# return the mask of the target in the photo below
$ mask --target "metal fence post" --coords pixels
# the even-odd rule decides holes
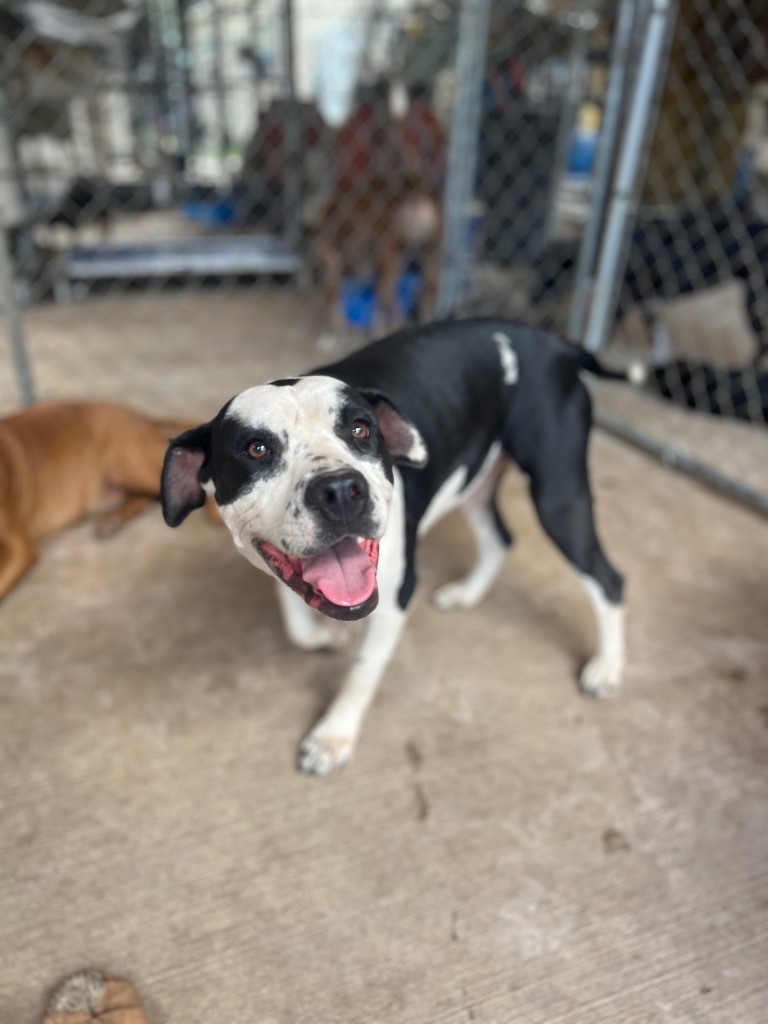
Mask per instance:
[[[456,84],[449,145],[447,172],[443,201],[445,216],[440,282],[437,303],[437,316],[446,316],[455,308],[467,283],[471,260],[468,225],[476,173],[482,90],[490,13],[490,0],[462,0],[459,21]]]
[[[553,236],[557,212],[556,196],[567,166],[572,136],[579,108],[584,96],[587,73],[587,33],[581,21],[574,29],[568,62],[568,83],[561,111],[555,148],[554,169],[552,175],[546,220],[541,241],[542,248]],[[574,16],[585,17],[585,3],[575,4]]]
[[[14,270],[9,239],[9,228],[20,222],[22,198],[18,172],[16,167],[13,140],[8,119],[9,113],[5,89],[0,81],[0,302],[8,329],[8,336],[22,404],[29,405],[34,401],[34,392],[21,315],[17,301]]]
[[[284,193],[283,200],[284,222],[284,239],[290,250],[295,251],[299,244],[301,231],[301,208],[302,178],[301,163],[302,134],[301,111],[296,93],[295,70],[294,7],[293,0],[283,0],[282,13],[282,34],[284,83],[287,108],[284,129]]]
[[[659,83],[663,75],[662,59],[674,11],[674,0],[652,0],[636,80],[630,102],[607,216],[607,220],[595,283],[595,296],[591,307],[583,345],[590,351],[597,351],[604,345],[618,299],[619,284],[627,256],[625,243],[635,218],[638,192],[642,178],[640,173],[644,149],[654,124],[656,108],[653,100],[658,97]]]
[[[35,398],[30,367],[26,349],[24,330],[15,293],[15,283],[7,229],[0,223],[0,300],[8,328],[8,334],[16,372],[17,381],[22,403],[26,405],[32,404]]]
[[[224,67],[224,57],[225,51],[222,24],[224,14],[220,0],[214,0],[211,7],[211,18],[212,40],[214,55],[213,75],[215,104],[217,115],[220,151],[218,155],[220,159],[227,160],[231,144],[231,138],[229,126],[227,84],[226,79],[230,69]]]
[[[573,340],[580,340],[584,331],[593,281],[600,236],[604,224],[606,204],[619,136],[627,83],[627,70],[633,26],[637,10],[637,0],[621,0],[611,51],[610,68],[591,189],[591,213],[582,236],[576,268],[576,275],[566,335]]]

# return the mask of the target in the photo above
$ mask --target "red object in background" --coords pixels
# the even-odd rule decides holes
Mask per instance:
[[[336,186],[343,190],[364,188],[368,182],[397,179],[410,176],[429,187],[440,187],[444,175],[446,150],[444,133],[435,115],[428,104],[420,101],[412,102],[403,120],[394,119],[389,112],[386,98],[363,103],[356,108],[344,126],[339,130],[336,141]]]
[[[400,161],[397,142],[393,130],[393,122],[384,99],[359,104],[347,121],[338,131],[335,148],[336,185],[343,190],[359,188],[360,184],[375,179],[389,178],[396,172]]]
[[[415,101],[410,106],[401,125],[404,152],[407,166],[428,186],[434,188],[442,188],[446,164],[446,139],[440,122],[429,104],[421,101]]]

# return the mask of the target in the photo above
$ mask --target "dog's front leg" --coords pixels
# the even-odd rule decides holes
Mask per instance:
[[[12,521],[7,529],[0,528],[0,598],[4,597],[36,562],[37,558],[37,553],[34,545],[22,528]]]
[[[298,763],[301,770],[309,774],[326,775],[343,767],[351,757],[367,710],[374,697],[382,676],[395,649],[407,615],[395,602],[389,601],[382,607],[381,594],[379,607],[372,613],[368,628],[354,663],[331,706],[300,745]]]
[[[366,713],[399,640],[407,615],[401,595],[404,579],[410,580],[408,598],[416,582],[413,567],[413,543],[406,544],[404,505],[401,478],[397,475],[389,526],[381,542],[378,577],[379,604],[369,618],[368,627],[354,662],[331,706],[303,741],[299,749],[298,763],[301,770],[309,774],[326,775],[343,767],[351,757]]]

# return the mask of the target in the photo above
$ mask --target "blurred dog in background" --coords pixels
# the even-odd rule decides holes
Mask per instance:
[[[444,133],[432,109],[428,88],[416,85],[410,89],[408,111],[398,120],[390,113],[388,84],[381,81],[361,94],[358,105],[334,139],[325,185],[316,182],[315,196],[305,210],[305,223],[311,235],[324,298],[324,343],[330,348],[344,334],[343,285],[345,276],[373,279],[375,311],[372,332],[377,335],[395,329],[411,318],[398,296],[398,284],[409,260],[415,260],[421,273],[421,290],[416,319],[425,320],[434,314],[439,272],[442,221],[441,194],[446,154]]]

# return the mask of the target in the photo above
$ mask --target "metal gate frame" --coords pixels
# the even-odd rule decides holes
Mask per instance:
[[[655,128],[677,10],[677,0],[620,0],[611,50],[609,82],[592,186],[592,211],[581,241],[568,323],[568,335],[594,353],[606,348],[629,256],[629,246],[638,211],[651,139]],[[443,200],[447,214],[438,312],[445,315],[455,308],[470,277],[469,257],[463,242],[467,229],[476,161],[479,127],[479,72],[485,56],[490,0],[462,0],[457,72],[458,87],[452,122],[447,181]],[[663,444],[618,419],[596,413],[595,420],[600,428],[676,470],[768,517],[768,496],[681,452],[673,443]]]
[[[605,348],[617,306],[620,286],[628,263],[630,238],[637,216],[650,143],[655,125],[677,11],[677,0],[619,0],[611,49],[608,84],[592,187],[592,210],[581,240],[567,333],[593,352]],[[469,227],[480,140],[480,101],[492,0],[461,0],[455,69],[457,86],[452,116],[443,207],[446,213],[437,315],[448,315],[456,308],[471,275],[472,256],[465,242]],[[673,443],[662,444],[643,431],[598,413],[597,424],[617,437],[757,511],[768,516],[768,497],[682,453]],[[294,78],[294,0],[283,0],[280,11],[288,109],[284,145],[288,215],[284,241],[295,250],[300,229],[298,213],[302,191],[300,160],[301,137]],[[25,405],[34,401],[34,387],[15,288],[8,233],[17,226],[12,210],[0,210],[0,299],[8,325],[10,346],[20,398]],[[0,173],[18,181],[19,175],[5,111],[5,95],[0,84]],[[558,152],[564,150],[577,98],[573,82],[560,125]],[[573,77],[583,56],[584,35],[576,31],[570,68]]]
[[[615,141],[611,129],[603,134],[598,150],[593,199],[598,203],[583,237],[569,322],[570,336],[581,338],[588,351],[597,352],[606,346],[629,254],[629,242],[637,214],[651,137],[654,131],[661,93],[657,84],[665,78],[668,54],[677,13],[676,0],[652,0],[647,11],[641,0],[622,0],[614,39],[606,111],[610,128],[618,122],[623,108],[627,109],[624,130]],[[740,503],[768,518],[768,496],[682,452],[672,443],[663,444],[648,434],[616,418],[598,414],[594,417],[598,425],[609,433],[711,489]],[[626,71],[636,64],[637,70],[633,80]]]

